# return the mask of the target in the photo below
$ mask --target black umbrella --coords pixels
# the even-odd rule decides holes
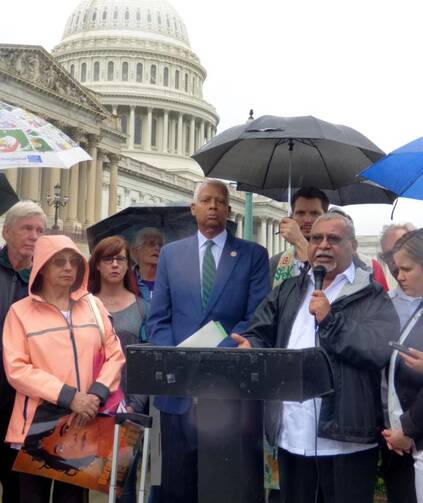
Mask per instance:
[[[194,234],[197,230],[196,220],[191,213],[190,205],[184,202],[182,203],[167,203],[150,206],[144,205],[138,205],[129,207],[87,228],[87,236],[90,252],[102,238],[116,235],[120,235],[128,241],[132,243],[138,231],[145,227],[154,227],[160,230],[164,234],[166,243],[168,243],[188,236]],[[227,227],[230,232],[234,233],[236,229],[236,223],[228,220]]]
[[[260,188],[275,189],[312,186],[322,189],[332,190],[353,183],[357,174],[385,154],[385,153],[359,132],[349,127],[329,123],[311,116],[286,118],[273,116],[264,116],[229,129],[216,136],[193,155],[207,176],[232,180]]]
[[[4,213],[12,206],[19,201],[19,199],[4,173],[0,173],[0,215]]]
[[[397,197],[397,195],[390,191],[379,187],[371,183],[361,180],[354,183],[333,190],[323,189],[323,191],[327,196],[331,204],[341,206],[359,204],[392,204]],[[277,201],[288,202],[288,189],[263,189],[245,184],[237,183],[237,190],[259,194]],[[300,187],[294,187],[291,189],[294,194]]]

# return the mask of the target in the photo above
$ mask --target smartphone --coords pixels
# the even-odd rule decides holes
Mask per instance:
[[[414,357],[414,356],[409,349],[409,348],[399,343],[394,341],[390,341],[389,344],[393,349],[397,350],[406,354],[412,357]]]

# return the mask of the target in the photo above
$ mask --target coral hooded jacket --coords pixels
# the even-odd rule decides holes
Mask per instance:
[[[17,391],[13,410],[6,438],[7,442],[20,443],[24,440],[31,424],[38,404],[43,400],[68,409],[76,391],[89,392],[98,395],[102,403],[106,401],[109,393],[116,390],[119,384],[121,369],[125,360],[120,343],[113,329],[107,312],[99,299],[95,299],[102,317],[105,331],[104,342],[87,298],[88,263],[83,257],[83,278],[80,286],[71,293],[70,308],[70,323],[57,307],[44,301],[40,296],[33,293],[32,288],[35,278],[44,265],[53,255],[65,249],[71,249],[82,256],[75,244],[67,236],[41,236],[37,242],[34,253],[34,262],[29,282],[29,296],[13,304],[6,317],[3,334],[3,352],[6,374],[10,383]],[[93,381],[93,361],[104,346],[105,361],[94,383]]]

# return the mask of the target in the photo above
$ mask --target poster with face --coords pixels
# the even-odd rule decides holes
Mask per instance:
[[[99,415],[93,420],[79,428],[69,422],[70,417],[69,412],[50,404],[42,404],[38,408],[28,434],[15,462],[13,469],[18,471],[46,477],[105,493],[108,493],[111,472],[114,429],[114,417]],[[117,478],[117,493],[121,492],[127,475],[138,450],[143,429],[130,421],[125,421],[121,426],[120,430]]]

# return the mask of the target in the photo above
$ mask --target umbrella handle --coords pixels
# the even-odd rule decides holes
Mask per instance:
[[[292,171],[292,160],[294,145],[293,139],[289,139],[289,144],[288,142],[289,147],[288,168],[288,192],[287,196],[289,209],[292,205],[291,204],[291,191],[292,185],[291,181]]]

